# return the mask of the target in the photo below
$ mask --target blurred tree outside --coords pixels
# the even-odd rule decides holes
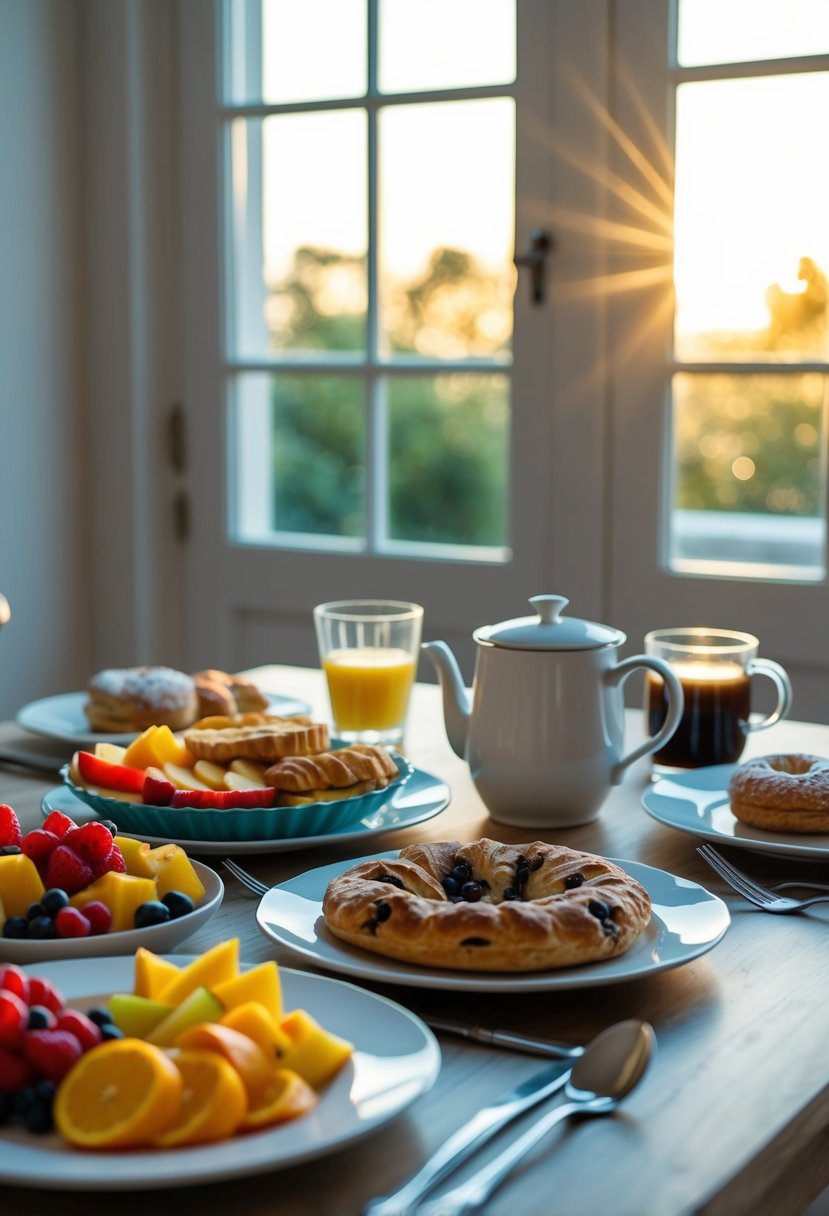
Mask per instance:
[[[823,508],[823,464],[821,445],[826,443],[824,419],[827,379],[818,372],[762,375],[736,372],[732,374],[681,373],[674,378],[674,434],[676,473],[676,507],[687,509],[807,516],[820,516]],[[709,360],[746,358],[747,354],[773,355],[788,361],[824,353],[829,323],[826,276],[812,259],[803,257],[797,271],[804,290],[789,293],[775,283],[767,290],[765,302],[769,313],[768,327],[754,334],[738,333],[705,334],[698,339],[699,357]]]

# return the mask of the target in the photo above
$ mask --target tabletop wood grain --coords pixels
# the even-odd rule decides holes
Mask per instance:
[[[728,890],[696,854],[696,839],[653,821],[640,805],[648,779],[647,761],[634,767],[590,826],[547,832],[512,829],[490,821],[464,765],[447,746],[437,688],[417,685],[406,735],[408,755],[417,766],[449,782],[453,800],[442,814],[419,826],[384,835],[376,843],[239,857],[244,866],[271,884],[336,860],[423,840],[493,838],[515,842],[538,838],[655,866],[700,883],[725,898],[734,919],[725,937],[712,951],[679,968],[612,986],[526,995],[441,992],[357,981],[423,1015],[458,1019],[582,1042],[619,1018],[644,1017],[656,1030],[658,1048],[646,1079],[615,1116],[558,1129],[495,1194],[486,1209],[493,1216],[596,1216],[600,1212],[620,1216],[785,1216],[801,1212],[829,1180],[829,1057],[826,1010],[829,993],[829,929],[827,913],[777,918],[750,908]],[[538,1059],[446,1038],[442,1038],[443,1064],[437,1084],[402,1114],[355,1145],[315,1162],[229,1182],[145,1193],[63,1193],[3,1186],[2,1212],[62,1216],[111,1214],[244,1212],[246,1216],[358,1216],[366,1200],[397,1188],[474,1112],[539,1067]],[[255,900],[225,873],[226,898],[219,912],[180,949],[198,952],[223,937],[238,935],[246,962],[275,958],[281,964],[308,970],[308,964],[265,938],[255,927]],[[784,750],[829,755],[829,727],[791,721],[751,737],[746,756]],[[0,766],[0,800],[13,804],[28,828],[40,822],[40,798],[54,783],[48,776]],[[262,677],[273,691],[304,698],[326,720],[328,702],[318,671],[284,667],[266,669]],[[798,876],[828,881],[827,866],[732,850],[730,856],[763,881]],[[0,726],[0,748],[59,758],[69,755],[65,743],[33,736],[9,722]],[[641,713],[628,711],[629,742],[642,731]],[[476,1165],[518,1133],[518,1128],[502,1134]]]

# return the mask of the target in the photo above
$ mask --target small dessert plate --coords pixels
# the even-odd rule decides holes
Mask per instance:
[[[158,925],[80,938],[56,938],[44,940],[0,938],[0,961],[18,964],[35,964],[55,960],[101,957],[130,954],[141,946],[155,953],[163,953],[171,950],[201,927],[220,906],[224,893],[224,886],[218,874],[207,866],[191,858],[191,864],[205,888],[205,898],[192,912]]]

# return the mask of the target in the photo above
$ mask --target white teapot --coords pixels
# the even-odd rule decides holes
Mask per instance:
[[[613,784],[620,783],[628,765],[659,748],[673,735],[683,711],[682,687],[667,661],[641,654],[619,662],[619,650],[627,638],[621,631],[601,624],[561,616],[569,601],[561,596],[543,595],[529,599],[538,614],[479,628],[472,634],[478,646],[471,704],[456,660],[444,641],[423,643],[437,670],[442,685],[446,733],[454,752],[467,761],[477,790],[493,819],[516,826],[542,828],[580,825],[595,819]],[[622,684],[635,669],[650,668],[666,682],[670,703],[662,730],[623,756],[624,712]]]

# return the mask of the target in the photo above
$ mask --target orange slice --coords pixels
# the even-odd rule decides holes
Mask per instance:
[[[271,1083],[256,1105],[249,1109],[240,1126],[240,1130],[256,1130],[291,1120],[301,1116],[313,1109],[318,1100],[316,1093],[301,1076],[289,1069],[281,1068],[273,1071]]]
[[[273,1081],[274,1065],[259,1045],[245,1034],[226,1026],[211,1022],[202,1022],[187,1029],[176,1039],[175,1046],[187,1050],[195,1049],[216,1052],[225,1058],[240,1076],[252,1107],[259,1106],[269,1092]]]
[[[239,1127],[246,1115],[248,1108],[247,1094],[240,1076],[224,1057],[214,1052],[197,1050],[190,1051],[171,1049],[169,1055],[184,1080],[181,1104],[176,1121],[153,1141],[156,1147],[164,1148],[218,1141],[230,1137]]]
[[[176,1120],[180,1105],[183,1086],[182,1077],[175,1065],[160,1049],[138,1039],[126,1038],[105,1042],[82,1056],[61,1082],[56,1095],[54,1109],[55,1126],[64,1138],[74,1145],[85,1148],[112,1148],[135,1147],[148,1144]]]

